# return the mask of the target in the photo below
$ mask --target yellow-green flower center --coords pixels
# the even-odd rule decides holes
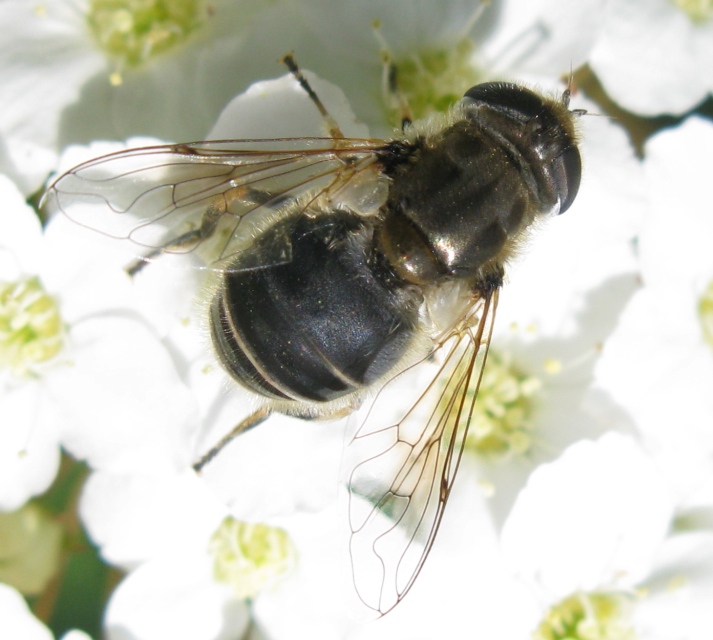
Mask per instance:
[[[89,0],[89,8],[87,18],[89,29],[99,46],[113,58],[119,61],[121,67],[142,65],[156,55],[162,53],[186,40],[191,34],[203,25],[208,15],[208,10],[204,0]]]
[[[473,64],[472,57],[475,45],[471,39],[466,37],[454,46],[444,50],[427,50],[414,53],[408,57],[393,60],[397,71],[397,81],[399,89],[408,102],[414,118],[419,119],[436,112],[444,112],[462,97],[468,89],[482,80],[480,72]]]
[[[711,281],[699,300],[698,309],[698,313],[704,337],[708,344],[713,348],[713,281]]]
[[[534,405],[534,396],[541,386],[541,380],[534,376],[523,373],[511,362],[509,357],[491,349],[486,364],[466,442],[466,448],[479,455],[491,458],[499,458],[526,453],[531,447],[533,425],[532,416]]]
[[[551,608],[533,635],[534,640],[636,640],[637,636],[634,630],[631,617],[634,602],[632,596],[624,593],[579,593],[568,597]]]
[[[672,0],[676,7],[683,11],[694,23],[703,23],[709,21],[713,16],[713,0]]]
[[[215,581],[231,585],[240,599],[251,599],[266,588],[274,584],[295,566],[297,557],[296,550],[287,532],[282,529],[262,524],[251,524],[227,517],[216,530],[211,540],[210,551],[214,561],[213,567]]]
[[[53,358],[64,346],[64,327],[56,300],[46,293],[37,277],[32,277],[9,283],[0,283],[0,369],[8,368],[17,376],[32,375],[36,371],[36,366]]]

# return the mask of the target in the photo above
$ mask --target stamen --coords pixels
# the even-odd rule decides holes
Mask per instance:
[[[216,530],[211,540],[210,552],[214,560],[214,576],[215,580],[232,586],[238,598],[249,599],[283,579],[296,566],[297,552],[289,536],[285,530],[263,524],[251,524],[227,517]]]
[[[625,593],[614,592],[610,593],[577,593],[561,601],[550,609],[533,635],[534,640],[636,640],[636,635],[631,618],[633,610],[634,597]]]
[[[60,315],[58,305],[54,298],[47,294],[36,276],[9,283],[0,283],[0,369],[7,368],[18,377],[30,376],[36,373],[37,366],[48,361],[60,352],[65,343],[65,328]]]
[[[89,7],[86,18],[89,29],[96,42],[112,58],[116,61],[118,68],[110,76],[110,80],[113,85],[121,84],[122,80],[121,69],[128,67],[139,67],[154,57],[182,43],[194,32],[203,26],[209,14],[209,10],[204,0],[89,0]]]

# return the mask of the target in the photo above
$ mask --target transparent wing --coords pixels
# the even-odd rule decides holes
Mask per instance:
[[[200,247],[200,256],[211,266],[219,265],[244,246],[246,235],[241,228],[259,224],[262,214],[278,213],[298,201],[305,208],[312,204],[324,207],[342,199],[364,203],[375,197],[384,178],[378,170],[375,153],[385,144],[382,140],[316,138],[200,142],[132,149],[108,155],[83,163],[61,176],[49,187],[45,196],[46,206],[61,211],[73,221],[112,237],[131,240],[148,259],[164,253],[190,253]]]
[[[456,475],[485,363],[498,299],[498,290],[494,291],[476,302],[470,315],[443,343],[438,351],[445,356],[434,378],[432,374],[413,391],[419,394],[416,403],[392,421],[394,390],[411,383],[418,366],[404,372],[384,386],[351,444],[361,461],[353,469],[348,481],[351,561],[355,586],[362,603],[383,615],[398,604],[412,586],[422,567],[434,541]]]

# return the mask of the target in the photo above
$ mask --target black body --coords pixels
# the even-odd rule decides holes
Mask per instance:
[[[213,339],[224,365],[234,377],[260,394],[276,398],[326,402],[367,386],[385,374],[403,355],[414,334],[421,299],[383,264],[377,264],[378,256],[373,252],[372,227],[357,215],[347,212],[335,212],[314,218],[295,215],[274,227],[245,253],[238,262],[250,263],[273,243],[287,243],[292,254],[289,262],[226,274],[224,286],[214,299],[210,310]]]
[[[359,390],[388,374],[400,362],[416,335],[423,292],[455,278],[467,284],[477,301],[481,291],[501,283],[502,267],[516,243],[538,215],[567,210],[578,190],[581,166],[566,99],[561,102],[545,99],[526,89],[510,84],[490,83],[472,88],[443,128],[386,144],[378,155],[382,171],[391,179],[387,200],[376,218],[364,218],[354,211],[296,212],[263,233],[226,274],[210,308],[213,340],[222,363],[237,381],[265,396],[294,401],[329,402]],[[284,263],[240,270],[242,265],[259,264],[260,253],[275,254],[274,243],[285,243],[292,260]]]

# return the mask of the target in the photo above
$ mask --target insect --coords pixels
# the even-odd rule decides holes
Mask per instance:
[[[208,307],[208,322],[216,355],[232,379],[264,399],[261,408],[244,420],[195,466],[199,470],[232,438],[278,411],[303,418],[330,417],[351,413],[373,394],[377,395],[350,446],[359,454],[348,481],[353,580],[361,600],[381,615],[393,608],[411,588],[433,544],[455,478],[485,362],[506,264],[538,218],[566,211],[577,196],[582,168],[573,119],[582,112],[569,110],[569,92],[554,100],[512,83],[488,83],[475,86],[447,114],[426,123],[407,123],[402,134],[389,140],[345,138],[291,58],[284,61],[320,110],[331,131],[330,137],[198,142],[131,149],[85,162],[59,177],[46,192],[53,206],[81,224],[139,245],[144,257],[128,268],[133,274],[161,254],[186,254],[218,279]],[[438,357],[438,374],[408,389],[413,401],[394,417],[390,394],[419,363]]]

